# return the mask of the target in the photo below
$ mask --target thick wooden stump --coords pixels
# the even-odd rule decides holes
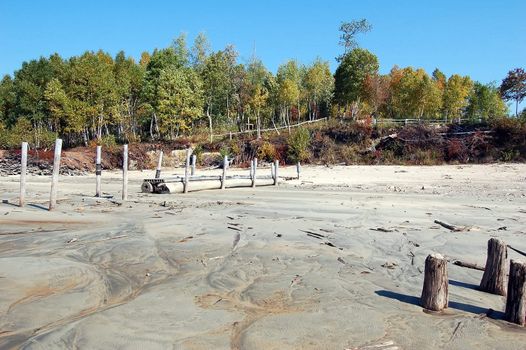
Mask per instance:
[[[480,285],[481,290],[494,294],[501,295],[506,295],[506,270],[507,248],[506,243],[501,240],[492,237],[488,242],[487,261],[486,260],[485,270]]]
[[[423,288],[421,298],[421,305],[426,309],[438,311],[448,307],[448,285],[447,264],[447,260],[441,254],[435,253],[430,255],[426,258],[425,265],[425,271]]]
[[[505,312],[505,319],[511,322],[524,326],[526,323],[526,262],[515,260],[511,260],[510,265],[510,270],[508,283],[507,298]]]

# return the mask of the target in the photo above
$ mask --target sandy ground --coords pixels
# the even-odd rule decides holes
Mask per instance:
[[[377,166],[325,167],[304,167],[301,180],[283,181],[279,187],[237,188],[162,195],[140,193],[141,178],[153,176],[153,172],[131,172],[129,201],[120,201],[120,173],[103,173],[103,192],[110,198],[94,199],[94,176],[60,178],[58,209],[46,212],[50,177],[30,177],[28,183],[28,207],[17,208],[18,176],[0,179],[0,272],[0,348],[49,349],[455,349],[526,349],[526,331],[501,320],[505,298],[476,290],[483,273],[449,264],[450,308],[441,314],[425,313],[419,305],[425,256],[436,251],[449,257],[484,265],[487,239],[498,236],[519,249],[526,250],[526,165],[503,165],[418,167]],[[433,223],[435,219],[467,228],[462,232],[452,232]],[[281,168],[281,176],[294,176],[295,168]],[[164,174],[182,173],[174,168]],[[520,257],[510,250],[509,258]]]

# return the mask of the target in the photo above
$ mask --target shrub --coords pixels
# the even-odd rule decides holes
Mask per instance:
[[[304,161],[308,160],[310,155],[309,149],[310,141],[310,134],[308,130],[303,128],[299,128],[288,137],[287,142],[288,146],[288,150],[287,155],[289,160],[293,162]]]
[[[114,135],[110,134],[108,135],[104,135],[98,142],[98,144],[108,149],[114,149],[117,145],[117,143]]]
[[[257,158],[269,162],[275,161],[273,160],[276,159],[276,150],[273,144],[268,141],[262,141],[264,142],[260,143],[257,149]]]

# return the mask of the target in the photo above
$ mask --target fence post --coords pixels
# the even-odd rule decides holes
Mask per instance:
[[[62,143],[62,139],[56,139],[54,153],[53,171],[52,176],[51,190],[49,208],[50,211],[55,208],[57,199],[58,183],[60,167],[60,163]]]
[[[522,326],[526,325],[526,263],[518,260],[511,260],[510,265],[507,296],[505,311],[505,319],[510,322],[518,324]]]
[[[221,189],[225,189],[226,185],[226,173],[228,165],[228,158],[225,154],[223,161],[223,165],[221,181]]]
[[[506,270],[507,246],[505,242],[499,239],[492,238],[488,241],[487,250],[487,258],[484,273],[480,285],[480,289],[487,292],[499,295],[506,295],[506,284],[505,286]]]
[[[229,132],[229,140],[232,140],[232,132]]]
[[[279,160],[276,159],[274,162],[274,186],[278,186],[278,179],[279,175],[278,171],[279,167]]]
[[[189,147],[186,151],[185,171],[185,173],[183,187],[183,193],[187,193],[188,192],[189,178],[190,173],[189,169],[190,161],[190,150]]]
[[[253,172],[252,183],[252,187],[255,188],[256,186],[256,180],[257,164],[257,158],[254,158],[253,163]]]
[[[421,305],[426,309],[436,311],[440,311],[443,309],[448,307],[448,284],[447,263],[447,259],[440,254],[437,253],[431,254],[426,258],[425,263],[424,283],[421,298]]]
[[[296,169],[297,167],[296,171],[297,169],[297,178],[299,181],[300,177],[301,165],[299,161],[297,163]]]
[[[196,155],[194,154],[192,154],[191,159],[191,175],[195,175],[196,163]]]
[[[20,187],[19,206],[22,207],[25,205],[26,179],[27,167],[28,143],[26,142],[22,142],[21,151],[21,164],[20,183]]]
[[[155,177],[156,179],[160,178],[161,174],[162,163],[163,157],[163,152],[161,149],[160,151],[157,165]]]
[[[102,169],[101,162],[101,146],[97,146],[96,149],[96,192],[95,196],[97,197],[101,197],[101,173]]]
[[[123,201],[127,200],[128,180],[128,146],[126,143],[123,147],[123,162],[122,167],[123,173],[122,194],[122,199]]]

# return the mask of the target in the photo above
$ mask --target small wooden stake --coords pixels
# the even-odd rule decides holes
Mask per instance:
[[[123,146],[123,162],[122,166],[123,172],[122,195],[122,199],[123,201],[127,200],[128,179],[128,146],[127,144]]]
[[[161,174],[162,163],[163,157],[163,152],[164,151],[160,150],[156,172],[155,177],[156,179],[160,178]]]
[[[102,170],[101,161],[101,146],[97,146],[96,149],[96,192],[95,196],[97,197],[101,197],[101,174]]]
[[[448,284],[447,263],[447,259],[440,254],[435,253],[430,255],[426,258],[425,265],[424,283],[421,298],[421,305],[426,309],[436,311],[440,311],[443,309],[448,307]]]
[[[187,193],[188,192],[189,178],[190,173],[189,168],[190,162],[190,158],[191,152],[190,154],[190,149],[187,149],[186,152],[185,172],[185,174],[183,188],[183,193]]]
[[[257,164],[257,158],[254,158],[253,163],[253,170],[252,183],[252,187],[255,188],[256,186],[256,180]]]
[[[27,169],[28,143],[26,142],[22,142],[21,151],[21,164],[20,183],[20,187],[19,206],[22,207],[25,205],[26,179]]]
[[[49,209],[50,211],[55,208],[56,204],[58,187],[58,183],[60,167],[60,163],[62,143],[62,139],[56,139],[54,153],[53,173],[52,176],[51,191]]]
[[[526,263],[518,260],[511,260],[508,284],[506,305],[505,310],[505,319],[510,322],[518,324],[522,326],[526,325]]]
[[[192,154],[191,159],[191,175],[195,175],[196,165],[196,155],[194,154]]]
[[[278,172],[279,166],[279,160],[275,160],[274,165],[274,186],[278,186],[278,182],[279,182],[278,178],[279,176]]]
[[[499,239],[492,238],[488,241],[487,258],[484,273],[480,285],[480,289],[493,294],[502,295],[506,295],[506,286],[505,282],[506,276],[506,269],[507,247],[506,243]]]
[[[296,169],[297,167],[297,178],[299,181],[300,177],[301,165],[299,161],[297,163]]]
[[[228,158],[225,154],[223,161],[223,165],[221,181],[221,189],[225,189],[226,183],[226,173],[228,165]]]

